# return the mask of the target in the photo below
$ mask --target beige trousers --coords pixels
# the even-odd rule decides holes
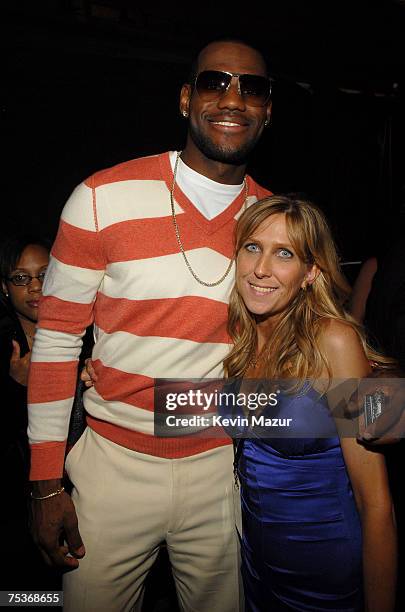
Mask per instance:
[[[141,609],[144,580],[156,557],[161,543],[166,541],[175,580],[180,607],[187,612],[237,612],[242,609],[237,536],[235,529],[235,510],[239,502],[235,498],[232,467],[233,453],[231,445],[181,459],[164,459],[135,452],[120,446],[87,429],[67,457],[66,468],[74,487],[72,496],[77,512],[80,532],[86,548],[86,555],[80,562],[80,567],[64,576],[64,611],[69,612],[123,612]]]

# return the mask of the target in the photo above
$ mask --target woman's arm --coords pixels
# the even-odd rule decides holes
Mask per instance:
[[[396,567],[397,556],[395,520],[384,457],[379,452],[365,448],[352,437],[341,438],[342,450],[362,523],[363,551],[363,568],[366,608],[367,612],[393,612],[395,603]],[[339,379],[365,377],[369,372],[369,365],[358,336],[352,327],[343,323],[333,321],[325,327],[321,342],[331,367],[333,377]]]
[[[389,490],[388,481],[384,458],[379,452],[366,449],[353,438],[343,438],[341,442],[342,450],[354,493],[362,523],[363,550],[363,569],[366,612],[393,612],[395,604],[397,543],[395,519],[392,501]]]

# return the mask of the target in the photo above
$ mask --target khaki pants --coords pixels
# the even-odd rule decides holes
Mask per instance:
[[[70,612],[121,612],[140,609],[145,578],[156,557],[161,543],[166,541],[175,580],[180,607],[187,612],[237,612],[241,610],[240,599],[239,557],[234,515],[233,452],[231,446],[222,447],[193,456],[180,459],[164,459],[135,452],[120,446],[104,438],[88,428],[67,457],[66,468],[74,487],[72,496],[77,512],[80,532],[86,548],[86,555],[80,562],[80,567],[64,576],[64,610]]]

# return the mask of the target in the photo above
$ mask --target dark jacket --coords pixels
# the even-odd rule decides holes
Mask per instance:
[[[14,518],[25,513],[27,484],[27,477],[29,469],[29,450],[27,436],[27,388],[13,380],[9,374],[10,359],[13,349],[12,342],[13,338],[19,343],[22,357],[30,350],[23,330],[16,316],[8,310],[7,305],[0,305],[0,371],[1,393],[0,458],[0,480],[3,491],[7,492],[8,499],[13,500],[13,504],[0,505],[0,520],[6,520],[10,517]]]
[[[395,242],[384,258],[378,258],[378,269],[373,280],[372,287],[367,302],[365,324],[371,335],[370,339],[372,344],[398,360],[402,370],[405,370],[405,243],[402,237],[399,241]]]

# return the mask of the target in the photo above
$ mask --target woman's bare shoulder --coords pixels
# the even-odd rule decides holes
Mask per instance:
[[[332,375],[336,377],[359,377],[366,376],[370,369],[369,363],[365,353],[362,341],[354,326],[349,322],[333,319],[328,319],[322,322],[319,337],[320,344],[330,365],[332,371]]]
[[[331,318],[326,318],[322,320],[320,327],[320,339],[325,346],[325,349],[328,345],[332,349],[336,349],[343,348],[353,343],[359,343],[361,344],[359,336],[353,325],[349,321],[345,321]]]

